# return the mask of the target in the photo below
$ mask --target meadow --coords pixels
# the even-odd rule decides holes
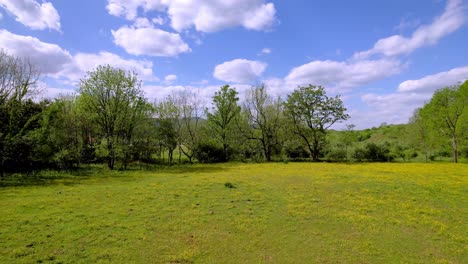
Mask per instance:
[[[92,168],[73,174],[46,172],[34,182],[14,186],[6,184],[0,188],[0,263],[468,263],[468,164],[385,163],[361,164],[301,163],[272,163],[254,164],[228,163],[222,164],[177,166],[120,172],[97,168]]]

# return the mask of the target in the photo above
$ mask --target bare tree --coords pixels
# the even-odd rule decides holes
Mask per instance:
[[[249,139],[258,141],[261,144],[264,157],[266,161],[271,161],[274,148],[279,144],[279,132],[281,124],[282,104],[279,98],[275,100],[270,96],[268,95],[267,90],[264,84],[256,87],[253,87],[247,92],[246,99],[243,106],[243,111],[246,115],[248,124],[248,129],[242,130],[244,135]]]

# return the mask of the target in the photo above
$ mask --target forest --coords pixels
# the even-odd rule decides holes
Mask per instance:
[[[468,81],[448,87],[441,87],[422,108],[416,109],[407,124],[391,125],[383,123],[380,127],[356,130],[354,125],[345,123],[350,118],[340,96],[328,96],[323,87],[312,84],[298,88],[284,98],[277,98],[271,95],[264,84],[253,86],[242,99],[235,88],[228,85],[223,86],[213,95],[210,108],[206,108],[202,99],[193,91],[178,92],[151,103],[145,96],[141,88],[142,84],[135,73],[107,65],[99,66],[80,81],[75,96],[64,96],[51,100],[38,100],[38,82],[41,77],[35,66],[26,59],[19,58],[0,51],[0,170],[2,179],[13,173],[22,173],[26,174],[45,169],[65,170],[78,168],[84,164],[104,164],[110,169],[126,170],[130,164],[152,164],[209,163],[233,161],[252,162],[289,161],[367,162],[451,161],[455,163],[468,157]],[[346,124],[346,129],[340,130],[331,129],[338,123]]]

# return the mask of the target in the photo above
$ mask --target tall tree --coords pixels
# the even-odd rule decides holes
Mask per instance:
[[[348,119],[349,115],[345,113],[346,109],[343,104],[339,96],[332,97],[328,97],[323,87],[310,85],[304,87],[300,87],[288,96],[285,106],[285,112],[292,124],[294,133],[303,139],[307,146],[314,161],[318,161],[326,142],[326,130],[337,122],[343,121]]]
[[[451,142],[453,163],[458,163],[458,139],[459,139],[462,116],[465,112],[465,109],[468,103],[468,81],[463,84],[444,88],[435,92],[430,102],[425,105],[421,111],[421,116],[426,117],[426,121],[431,125],[432,129],[441,135],[449,138]]]
[[[107,164],[110,169],[114,168],[116,158],[120,155],[123,159],[125,167],[129,151],[128,147],[132,145],[132,137],[136,123],[140,121],[145,115],[148,104],[144,98],[141,88],[141,83],[138,79],[136,73],[126,71],[106,65],[107,66],[99,66],[93,71],[89,72],[86,78],[81,80],[79,90],[85,109],[91,113],[95,113],[96,121],[99,126],[105,148],[105,156],[107,160]]]
[[[228,85],[226,85],[221,87],[219,91],[217,91],[213,97],[213,105],[211,113],[207,109],[205,110],[208,120],[208,124],[213,133],[213,136],[222,144],[225,161],[229,160],[230,142],[235,118],[239,115],[240,111],[240,107],[237,102],[239,101],[238,94],[234,87],[233,89]]]
[[[248,124],[247,129],[241,129],[243,133],[248,139],[258,141],[261,145],[264,157],[266,161],[271,161],[274,148],[279,145],[279,132],[281,125],[282,105],[280,99],[274,100],[267,92],[265,85],[261,85],[256,87],[253,87],[247,92],[246,99],[243,106],[243,111],[246,116]]]

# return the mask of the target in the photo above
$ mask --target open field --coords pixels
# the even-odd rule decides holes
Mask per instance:
[[[155,171],[112,172],[95,169],[83,176],[60,176],[41,185],[0,188],[0,263],[277,263],[468,263],[468,164],[376,164],[274,163],[269,164],[222,164],[173,167]],[[225,187],[226,182],[232,183],[235,188]]]

